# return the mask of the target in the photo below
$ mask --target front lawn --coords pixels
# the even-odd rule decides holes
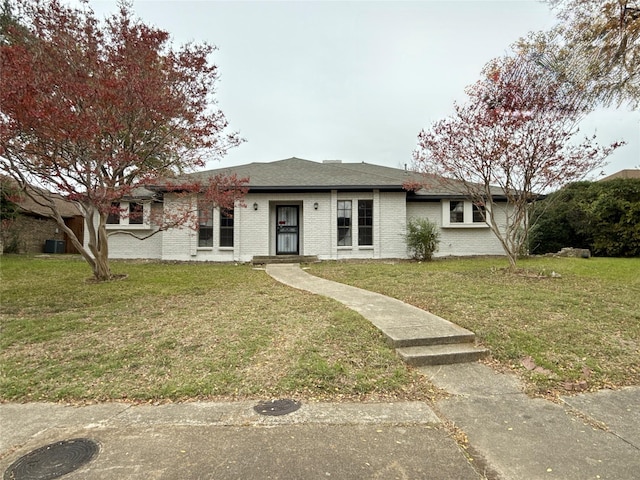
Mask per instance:
[[[334,301],[288,288],[271,279],[266,273],[246,265],[180,264],[132,262],[112,262],[113,273],[129,274],[127,279],[103,284],[87,283],[91,271],[83,261],[68,256],[24,257],[1,256],[0,401],[58,401],[81,402],[113,400],[156,401],[199,399],[278,398],[283,397],[334,400],[348,398],[375,399],[426,399],[434,394],[433,387],[412,369],[407,368],[385,344],[380,333],[363,318]]]
[[[595,258],[585,259],[540,257],[519,261],[522,270],[516,274],[508,273],[506,259],[449,259],[423,263],[401,262],[350,263],[330,262],[312,265],[311,272],[317,275],[389,295],[427,310],[475,332],[480,341],[491,350],[491,360],[496,366],[516,370],[525,378],[533,392],[568,391],[640,384],[640,259]]]
[[[87,282],[91,272],[83,261],[67,256],[39,257],[2,256],[1,267],[0,401],[61,401],[80,402],[114,400],[147,401],[296,397],[306,399],[429,399],[436,393],[425,379],[399,361],[394,352],[385,345],[380,333],[360,316],[334,301],[285,287],[249,265],[179,264],[132,262],[113,262],[114,273],[128,273],[128,279],[102,284]],[[535,258],[520,262],[524,271],[514,275],[505,271],[505,259],[462,259],[427,262],[327,262],[310,266],[314,274],[400,298],[472,330],[491,351],[490,362],[497,367],[517,370],[534,392],[569,391],[640,384],[640,259],[593,259]]]

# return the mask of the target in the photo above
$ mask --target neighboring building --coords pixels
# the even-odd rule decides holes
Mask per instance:
[[[14,202],[18,207],[18,216],[13,220],[2,225],[1,241],[4,250],[14,253],[78,253],[65,234],[52,217],[49,209],[38,204],[23,194],[20,199]],[[61,215],[65,222],[66,226],[70,228],[81,242],[83,241],[84,225],[84,220],[80,212],[74,203],[66,200],[59,195],[51,194]]]
[[[598,181],[604,181],[616,179],[640,179],[640,169],[624,169],[605,177]]]
[[[207,209],[198,212],[199,228],[176,228],[158,233],[142,241],[132,235],[146,236],[154,231],[152,209],[171,209],[186,202],[197,206],[196,197],[185,197],[164,191],[162,203],[149,200],[119,204],[123,210],[142,209],[143,215],[110,219],[109,254],[111,258],[142,258],[167,260],[224,261],[249,262],[256,256],[295,255],[312,255],[322,259],[354,259],[408,258],[405,237],[407,220],[414,218],[427,218],[440,226],[441,239],[437,256],[504,255],[502,247],[485,222],[481,219],[475,206],[461,195],[436,187],[413,192],[403,189],[404,184],[422,180],[417,174],[398,169],[363,163],[343,163],[339,161],[316,162],[294,158],[268,163],[257,163],[190,174],[191,179],[203,179],[218,174],[235,174],[240,178],[249,178],[249,190],[244,200],[246,207],[236,207],[231,217],[216,209]],[[498,211],[494,212],[499,224],[504,223],[506,200]],[[497,190],[495,199],[501,200]]]

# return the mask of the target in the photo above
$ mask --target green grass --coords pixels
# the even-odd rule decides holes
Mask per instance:
[[[91,274],[87,264],[72,257],[23,257],[1,256],[0,401],[60,401],[83,402],[119,399],[145,401],[295,397],[309,399],[376,398],[426,399],[435,394],[433,387],[414,370],[407,368],[384,343],[381,334],[363,318],[334,301],[285,287],[263,272],[245,265],[183,264],[133,262],[112,262],[113,273],[129,275],[125,280],[97,284],[87,281]]]
[[[517,370],[528,383],[531,391],[542,392],[571,389],[579,382],[586,382],[588,388],[597,388],[640,384],[640,258],[628,259],[602,258],[580,259],[543,257],[521,260],[518,265],[522,270],[514,274],[506,271],[507,261],[499,259],[462,259],[417,263],[404,262],[368,263],[325,263],[313,265],[310,273],[392,296],[427,310],[475,332],[480,341],[489,348],[494,365]],[[530,356],[536,365],[546,370],[536,372],[525,368],[522,361]],[[550,272],[555,272],[561,276],[553,279]]]

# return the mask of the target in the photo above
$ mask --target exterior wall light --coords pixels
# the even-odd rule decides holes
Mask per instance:
[[[253,207],[253,208],[256,212],[258,210],[258,206],[257,202],[254,202]]]
[[[318,210],[319,204],[318,206],[318,202],[315,202],[313,206],[315,210]]]

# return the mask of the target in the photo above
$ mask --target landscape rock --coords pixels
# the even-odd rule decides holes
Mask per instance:
[[[556,255],[562,257],[569,257],[584,258],[586,259],[592,257],[589,249],[576,248],[570,247],[565,247],[560,250]]]

